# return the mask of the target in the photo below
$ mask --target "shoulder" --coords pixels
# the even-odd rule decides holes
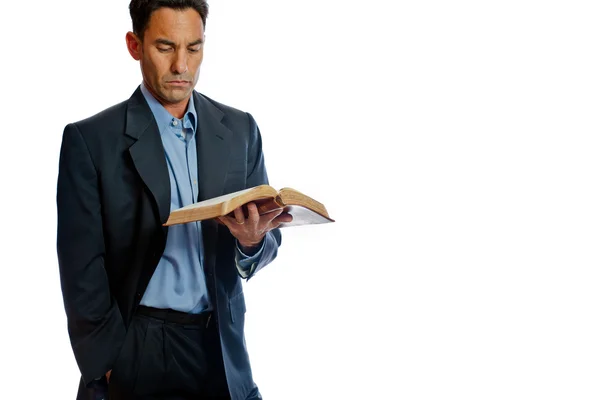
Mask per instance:
[[[82,120],[75,122],[69,125],[75,125],[82,135],[87,136],[97,134],[101,132],[119,131],[122,132],[124,128],[126,119],[127,101],[120,102],[122,103],[114,105],[91,116]]]
[[[215,100],[211,98],[200,92],[196,92],[200,98],[201,103],[208,103],[213,106],[220,111],[226,116],[243,117],[247,114],[245,112],[230,106],[226,105]]]
[[[128,101],[123,101],[99,112],[87,118],[74,122],[68,124],[65,128],[63,134],[63,145],[67,149],[71,148],[71,145],[85,146],[85,147],[96,164],[107,157],[111,158],[116,154],[120,154],[120,150],[127,148],[126,138],[124,134],[126,125],[127,108]]]
[[[241,110],[224,104],[217,101],[201,93],[197,92],[196,100],[200,102],[200,108],[209,112],[210,112],[217,117],[222,115],[222,123],[234,131],[245,130],[252,130],[256,129],[256,123],[250,113]]]

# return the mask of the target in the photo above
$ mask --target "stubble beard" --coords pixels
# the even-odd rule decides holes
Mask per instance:
[[[161,88],[161,92],[160,94],[164,101],[170,104],[175,104],[183,101],[188,99],[191,94],[191,88],[183,90],[184,89],[171,89]]]

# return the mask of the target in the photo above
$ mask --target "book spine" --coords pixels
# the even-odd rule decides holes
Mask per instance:
[[[258,208],[259,214],[262,215],[275,210],[278,209],[283,208],[283,207],[280,202],[276,198],[272,198],[267,200],[259,201],[256,203]]]
[[[282,199],[280,195],[279,194],[275,197],[275,201],[281,208],[285,207],[285,204]]]

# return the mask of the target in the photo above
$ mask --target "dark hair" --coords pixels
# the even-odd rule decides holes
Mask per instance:
[[[129,7],[131,19],[132,19],[133,31],[142,41],[143,39],[143,35],[146,29],[152,13],[160,8],[164,7],[179,10],[184,10],[190,7],[199,13],[203,23],[203,26],[206,27],[206,21],[208,13],[208,3],[204,0],[131,0]]]

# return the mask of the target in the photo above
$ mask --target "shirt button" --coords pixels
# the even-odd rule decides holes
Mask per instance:
[[[172,126],[177,126],[178,125],[178,121],[174,119],[172,123],[174,125]]]

